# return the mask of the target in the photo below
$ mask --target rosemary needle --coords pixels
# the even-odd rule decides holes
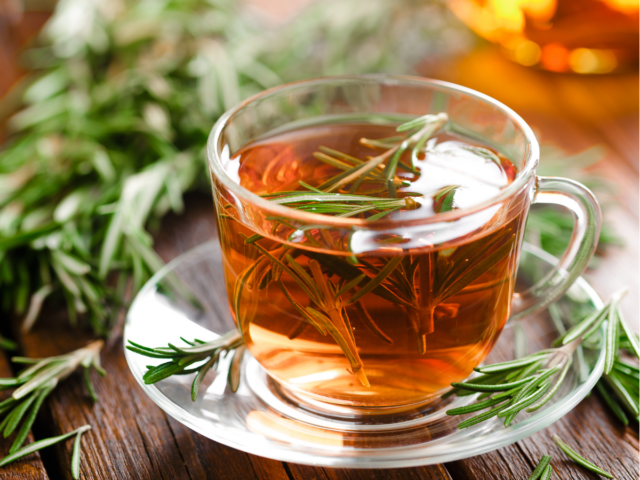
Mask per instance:
[[[547,466],[542,474],[540,478],[540,480],[549,480],[551,477],[553,470],[551,465],[547,465]]]
[[[614,479],[613,475],[590,462],[581,456],[570,447],[557,435],[553,435],[552,439],[561,450],[570,458],[576,463],[581,466],[591,471],[607,478]]]
[[[528,480],[536,480],[540,479],[547,469],[551,460],[551,456],[547,455],[543,455],[540,460],[538,464],[532,473]]]

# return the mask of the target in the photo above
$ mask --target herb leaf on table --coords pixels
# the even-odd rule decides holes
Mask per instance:
[[[103,340],[97,340],[84,347],[67,354],[44,358],[13,357],[12,362],[27,366],[16,378],[0,379],[0,389],[15,389],[9,397],[0,403],[0,418],[5,417],[0,424],[0,428],[5,438],[17,432],[10,449],[10,454],[0,460],[0,467],[38,450],[63,441],[75,435],[76,439],[74,445],[72,459],[72,477],[78,479],[80,470],[80,440],[83,433],[92,428],[89,424],[61,436],[40,440],[26,446],[23,445],[44,401],[60,383],[79,368],[83,369],[85,385],[92,399],[97,402],[97,397],[90,379],[90,373],[92,369],[102,376],[107,375],[100,362],[100,352],[104,344]]]

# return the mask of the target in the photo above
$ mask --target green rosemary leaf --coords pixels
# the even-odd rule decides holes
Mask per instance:
[[[143,380],[146,385],[150,385],[156,383],[184,370],[184,367],[177,364],[173,362],[166,362],[150,370],[143,375]]]
[[[364,163],[363,161],[357,158],[339,151],[324,146],[320,146],[319,149],[322,153],[327,154],[345,161],[350,163],[356,165]],[[305,188],[309,188],[308,186]]]
[[[638,366],[634,365],[628,364],[617,359],[614,364],[614,369],[621,372],[634,377],[636,379],[640,378],[640,372]]]
[[[354,166],[343,162],[331,156],[321,152],[314,152],[313,154],[314,158],[323,162],[333,167],[344,170],[349,170]]]
[[[558,435],[553,435],[553,440],[560,449],[570,458],[575,462],[585,468],[591,471],[607,478],[614,479],[613,475],[597,466],[585,459],[576,452],[564,442],[560,438]]]
[[[234,394],[238,390],[240,382],[240,370],[242,361],[246,347],[243,344],[234,351],[229,370],[227,379],[229,387]]]
[[[621,329],[624,333],[628,339],[630,348],[628,349],[638,358],[640,358],[640,342],[636,334],[631,329],[628,324],[624,319],[622,315],[622,312],[618,309],[616,313]]]
[[[5,457],[0,462],[0,467],[4,466],[18,459],[44,448],[61,442],[79,433],[83,433],[91,429],[91,425],[84,425],[84,426],[65,434],[59,436],[41,440],[28,445]]]
[[[21,382],[17,379],[11,378],[0,378],[0,389],[4,389],[11,388],[15,386],[19,385],[23,382]]]
[[[485,421],[498,415],[502,410],[510,405],[511,401],[510,399],[503,404],[496,407],[488,411],[473,417],[460,423],[457,427],[459,429],[463,429],[468,427]]]
[[[198,370],[191,387],[191,398],[192,402],[196,401],[199,391],[200,386],[204,378],[210,369],[214,366],[218,359],[218,355],[212,355],[210,359]]]
[[[241,297],[245,286],[251,275],[258,265],[258,260],[244,270],[237,278],[234,286],[233,299],[233,308],[238,326],[238,329],[244,338],[246,326],[245,325],[246,322],[241,314]]]
[[[249,245],[265,237],[262,237],[264,236],[258,234],[254,234],[246,239],[244,243],[246,244],[244,245]]]
[[[441,302],[454,295],[485,273],[490,268],[494,266],[508,255],[514,248],[515,235],[508,240],[491,254],[478,263],[474,265],[466,272],[462,276],[457,278],[453,283],[446,285],[445,283],[438,293],[438,300]],[[452,276],[449,278],[456,278]]]
[[[610,374],[603,377],[608,386],[613,390],[625,409],[635,418],[640,414],[640,407],[637,401],[634,401],[632,393],[628,390],[625,387],[614,374]]]
[[[384,342],[388,344],[392,344],[395,342],[389,336],[385,334],[375,322],[368,312],[362,301],[358,301],[355,305],[358,312],[363,323],[368,330],[376,335],[380,339]]]
[[[605,357],[604,374],[606,375],[611,373],[617,353],[616,343],[619,337],[618,328],[618,319],[615,310],[611,309],[615,306],[612,301],[608,314],[608,321],[606,330],[605,345]]]
[[[581,322],[577,325],[569,330],[562,340],[562,344],[565,345],[576,339],[586,332],[592,325],[597,325],[599,321],[604,319],[606,317],[610,303],[607,303],[602,309],[594,312]]]
[[[532,473],[528,480],[538,480],[542,476],[544,472],[547,468],[551,460],[551,456],[547,455],[543,455],[540,459],[538,464]]]
[[[539,361],[540,352],[537,353],[524,358],[490,365],[476,368],[474,370],[480,373],[484,373],[488,374],[507,371],[515,369],[535,363]]]
[[[83,375],[85,385],[90,396],[93,401],[96,402],[99,400],[94,388],[90,375],[90,367],[86,367],[82,370],[84,370]]]
[[[81,439],[84,432],[82,431],[78,431],[75,438],[72,452],[71,465],[71,471],[72,477],[76,480],[80,478],[81,451]]]
[[[393,207],[386,210],[382,211],[367,218],[367,221],[373,222],[382,218],[402,208],[401,206],[396,206],[398,207]]]
[[[34,393],[15,406],[7,418],[8,418],[3,434],[6,439],[10,435],[11,435],[31,405],[37,398],[37,394]]]
[[[550,465],[548,465],[545,469],[544,473],[541,475],[540,479],[543,480],[548,480],[550,479],[553,472],[552,466]]]
[[[537,410],[546,404],[550,400],[553,398],[562,384],[567,374],[572,363],[571,356],[567,361],[554,385],[551,389],[539,402],[534,405],[530,406],[527,410],[527,412],[532,412]]]
[[[171,358],[171,354],[162,354],[155,352],[150,352],[144,349],[139,348],[136,346],[131,345],[127,345],[126,348],[127,350],[146,356],[150,358],[162,359]]]
[[[128,340],[129,345],[126,347],[132,346],[139,350],[145,351],[153,354],[157,354],[158,353],[155,349],[147,347],[138,343],[131,341],[133,340]]]
[[[527,384],[531,381],[530,377],[515,382],[493,385],[486,385],[474,383],[452,383],[451,385],[456,388],[478,392],[499,392],[504,391]]]
[[[527,339],[525,331],[520,322],[516,322],[513,328],[514,336],[514,341],[513,339],[514,347],[514,358],[516,359],[523,358],[527,356]]]
[[[434,115],[426,114],[428,115],[421,116],[409,121],[402,124],[397,127],[396,130],[399,133],[405,132],[413,129],[425,127],[423,126],[433,119]]]
[[[373,290],[384,281],[387,277],[398,265],[402,261],[402,257],[393,257],[371,280],[346,301],[342,302],[341,306],[344,307],[354,303],[365,295]]]
[[[313,280],[300,264],[290,255],[288,253],[285,258],[291,267],[300,278],[308,287],[309,291],[313,292],[313,294],[308,296],[318,304],[322,295],[318,287]]]
[[[295,271],[291,269],[296,269],[297,262],[292,262],[296,265],[290,264],[293,268],[290,268],[279,259],[273,255],[268,251],[258,244],[256,242],[252,245],[269,258],[276,264],[290,275],[292,279],[296,281],[310,298],[317,300],[319,300],[318,292],[314,291],[312,285],[314,284],[308,284],[305,282],[306,278],[299,276],[296,272],[300,270]]]
[[[514,399],[514,403],[510,407],[506,409],[497,416],[501,417],[506,417],[507,415],[511,415],[519,413],[522,410],[539,400],[547,391],[551,385],[551,381],[549,380],[539,386],[537,391],[535,391],[524,397],[519,400]],[[510,422],[505,422],[505,426],[507,426],[511,423]]]
[[[1,402],[0,403],[0,415],[1,415],[13,408],[18,401],[12,397],[8,397],[8,398]]]
[[[494,406],[507,400],[506,398],[489,398],[489,399],[466,406],[448,410],[446,414],[451,416],[458,415],[462,415],[485,409],[489,407]]]
[[[303,317],[306,321],[312,325],[323,335],[327,335],[326,329],[322,325],[317,322],[313,316],[309,314],[307,310],[292,296],[280,280],[278,283],[286,298]]]
[[[596,385],[596,388],[611,410],[614,414],[625,426],[629,424],[628,418],[624,411],[620,406],[613,396],[609,393],[603,382],[603,380],[599,380]]]
[[[38,394],[35,402],[29,411],[28,415],[22,423],[18,432],[11,446],[9,453],[14,453],[20,448],[26,439],[31,428],[35,420],[37,414],[44,400],[51,392],[58,383],[54,382],[48,387],[41,390]]]
[[[348,280],[350,280],[358,276],[362,273],[360,270],[341,258],[333,256],[318,254],[310,251],[305,253],[305,255],[316,260],[326,268],[342,278]],[[380,285],[373,289],[372,293],[388,301],[407,307],[413,307],[413,305],[400,297],[395,293],[385,288],[384,285]]]
[[[0,336],[0,349],[3,349],[9,351],[17,350],[18,346],[15,342],[9,339]]]
[[[559,364],[555,366],[546,370],[542,373],[536,377],[523,388],[518,393],[514,398],[514,403],[518,403],[522,400],[524,401],[525,397],[528,398],[532,395],[535,389],[539,388],[542,384],[546,382],[548,378],[555,374],[560,368]]]

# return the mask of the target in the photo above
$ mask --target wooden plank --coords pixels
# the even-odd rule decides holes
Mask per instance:
[[[47,473],[41,459],[40,454],[36,452],[4,467],[0,468],[0,480],[44,480],[50,478]],[[0,351],[0,378],[12,377],[14,375],[7,358],[4,352]],[[7,439],[0,440],[0,458],[4,457],[9,453],[9,449],[13,441],[13,435]],[[0,395],[0,401],[10,396],[10,392],[6,391]],[[26,442],[28,444],[34,441],[33,433],[29,433]]]
[[[319,468],[295,464],[288,464],[288,468],[292,480],[450,480],[452,477],[443,465],[437,465],[422,467],[390,469],[359,469],[355,470],[324,468]]]
[[[120,341],[103,349],[102,362],[108,373],[106,379],[93,375],[94,384],[100,401],[94,405],[89,398],[79,374],[74,374],[56,389],[44,407],[46,419],[38,425],[47,435],[59,435],[85,424],[91,424],[93,429],[83,436],[82,470],[86,478],[110,479],[115,478],[166,479],[185,478],[187,474],[164,413],[138,388],[127,367]],[[45,309],[41,319],[32,332],[22,338],[23,351],[29,356],[49,356],[68,352],[85,345],[91,337],[82,330],[71,328],[62,314],[51,318],[51,312]],[[56,460],[60,478],[69,479],[72,442],[56,447]]]
[[[451,474],[453,479],[503,480],[506,479],[524,479],[528,478],[533,469],[531,464],[526,460],[517,445],[511,445],[504,448],[482,455],[459,461],[446,464],[446,468]]]

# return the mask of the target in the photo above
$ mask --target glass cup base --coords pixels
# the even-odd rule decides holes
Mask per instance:
[[[469,400],[437,397],[418,404],[395,407],[356,407],[325,402],[289,389],[273,378],[264,370],[254,358],[249,357],[244,371],[246,383],[252,391],[269,409],[289,419],[317,427],[341,431],[366,432],[371,431],[378,432],[404,429],[441,421],[446,417],[446,410],[469,403]]]

